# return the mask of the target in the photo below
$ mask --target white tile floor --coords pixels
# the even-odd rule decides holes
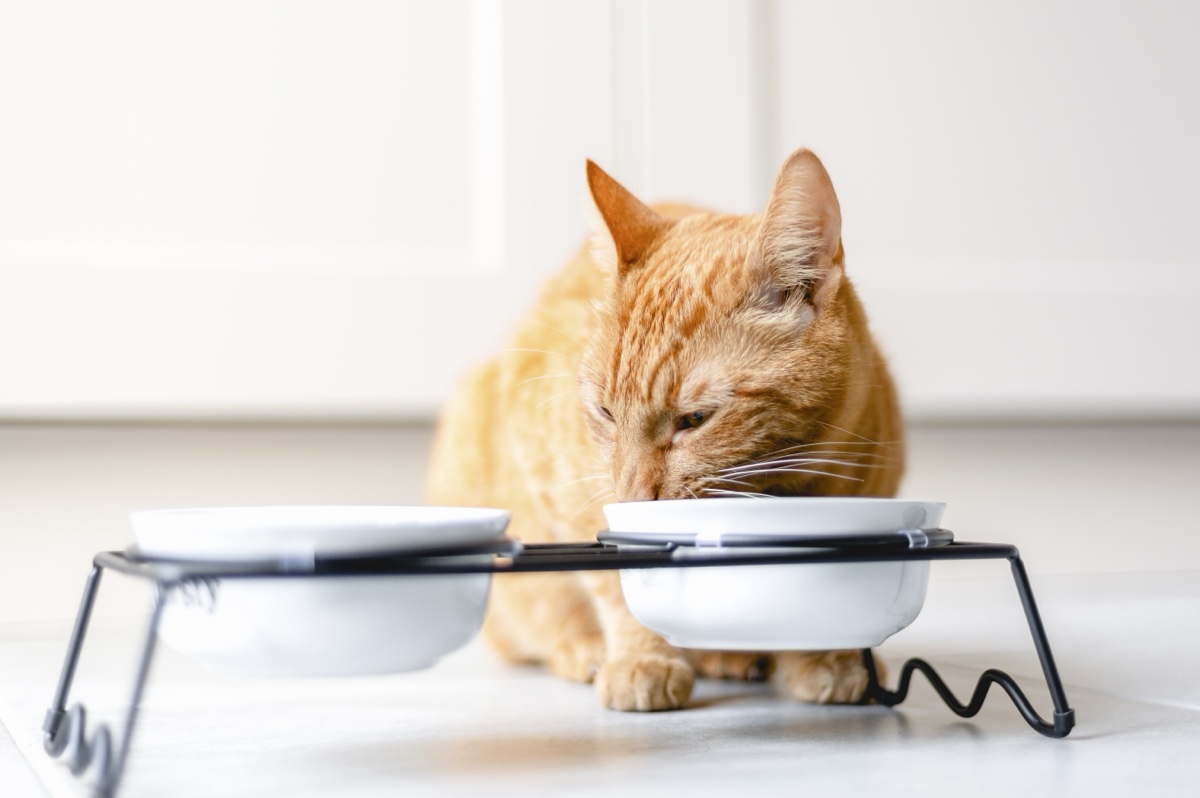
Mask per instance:
[[[211,673],[170,651],[160,648],[123,790],[123,796],[530,795],[720,795],[784,791],[815,795],[980,795],[1186,796],[1200,791],[1200,571],[1034,577],[1034,585],[1071,701],[1078,711],[1078,728],[1065,740],[1045,739],[1027,728],[1005,696],[995,688],[980,716],[967,722],[952,715],[922,681],[900,709],[806,706],[779,696],[773,686],[702,682],[686,711],[648,715],[613,713],[598,708],[589,688],[553,680],[540,671],[503,666],[476,642],[427,672],[389,677],[323,680],[252,680]],[[997,577],[934,579],[923,616],[882,649],[892,668],[909,655],[932,660],[960,695],[966,697],[981,669],[998,666],[1015,674],[1044,713],[1049,704],[1014,589],[1003,563],[996,563]],[[0,626],[0,796],[83,796],[86,791],[40,749],[39,730],[66,643],[68,628],[61,622]],[[79,672],[75,695],[113,719],[128,690],[136,632],[126,624],[107,621],[98,624]]]

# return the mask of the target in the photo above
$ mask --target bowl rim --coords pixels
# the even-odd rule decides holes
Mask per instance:
[[[483,544],[504,536],[512,512],[495,508],[424,505],[249,505],[138,510],[129,513],[138,550],[146,556],[161,558],[223,560],[330,557],[342,557],[429,548],[433,545]]]

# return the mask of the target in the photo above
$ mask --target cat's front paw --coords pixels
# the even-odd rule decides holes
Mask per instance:
[[[685,650],[688,658],[699,675],[706,678],[755,682],[765,681],[769,679],[775,667],[774,657],[764,653],[729,651]]]
[[[854,703],[860,700],[867,689],[869,676],[863,663],[861,651],[856,650],[839,650],[811,652],[783,652],[778,655],[778,666],[789,693],[797,699],[818,703]],[[882,663],[876,658],[877,671],[883,679]]]
[[[626,711],[649,711],[680,709],[690,697],[694,681],[694,670],[685,660],[657,655],[644,655],[627,657],[606,663],[599,671],[595,680],[595,687],[601,703],[608,708]]]

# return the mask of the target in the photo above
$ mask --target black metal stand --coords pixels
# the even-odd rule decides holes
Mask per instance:
[[[1005,690],[1029,726],[1047,737],[1066,737],[1075,724],[1023,564],[1015,546],[962,542],[924,548],[884,545],[763,553],[731,551],[716,557],[676,559],[673,544],[630,550],[600,543],[525,545],[506,540],[468,552],[497,554],[490,565],[469,565],[438,559],[443,555],[469,553],[463,549],[409,553],[404,555],[318,560],[299,567],[289,562],[221,563],[147,560],[134,551],[97,553],[87,580],[53,701],[43,724],[45,751],[56,758],[68,753],[69,770],[79,778],[94,770],[97,796],[108,798],[116,794],[127,762],[132,737],[152,661],[163,610],[172,591],[190,589],[207,579],[331,577],[357,575],[500,573],[762,565],[920,560],[1008,559],[1054,707],[1052,722],[1043,719],[1009,674],[992,669],[981,675],[969,704],[961,704],[930,665],[920,658],[904,663],[895,692],[881,686],[869,648],[862,651],[870,680],[861,702],[893,706],[905,701],[914,672],[922,672],[952,711],[965,718],[978,714],[993,682]],[[68,698],[104,569],[150,580],[155,586],[154,606],[142,642],[130,700],[115,751],[111,729],[101,723],[88,735],[85,708],[80,702],[67,709]]]

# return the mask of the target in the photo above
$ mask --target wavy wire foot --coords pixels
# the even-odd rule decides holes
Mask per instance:
[[[907,696],[914,672],[920,671],[949,708],[959,716],[965,718],[973,717],[980,711],[992,684],[997,684],[1005,691],[1030,727],[1047,737],[1062,738],[1068,735],[1075,725],[1075,712],[1068,705],[1067,700],[1022,560],[1013,548],[1013,553],[1008,556],[1014,580],[1054,706],[1053,721],[1048,721],[1041,717],[1012,677],[997,669],[986,670],[979,678],[968,704],[961,703],[929,663],[918,658],[910,659],[903,665],[896,690],[891,692],[880,684],[871,649],[862,649],[863,662],[868,674],[868,686],[860,703],[872,702],[891,707],[903,702]]]
[[[868,649],[863,650],[864,666],[868,669],[869,683],[862,703],[872,702],[889,707],[897,706],[906,699],[914,673],[919,671],[924,675],[942,700],[954,713],[963,718],[974,717],[982,708],[991,685],[996,683],[1007,693],[1021,715],[1032,728],[1045,736],[1059,738],[1067,736],[1074,725],[1074,711],[1070,709],[1062,712],[1055,710],[1053,723],[1042,719],[1016,682],[1005,672],[995,669],[989,669],[980,676],[969,702],[965,704],[961,703],[929,663],[919,658],[913,658],[903,664],[896,691],[887,690],[879,683],[873,657]]]
[[[94,764],[97,782],[102,785],[108,782],[111,775],[112,753],[112,734],[105,724],[98,725],[90,738],[86,730],[86,708],[81,704],[76,704],[67,712],[51,710],[48,714],[44,739],[44,749],[51,757],[58,758],[70,749],[71,753],[66,761],[70,772],[77,777],[81,776]]]

